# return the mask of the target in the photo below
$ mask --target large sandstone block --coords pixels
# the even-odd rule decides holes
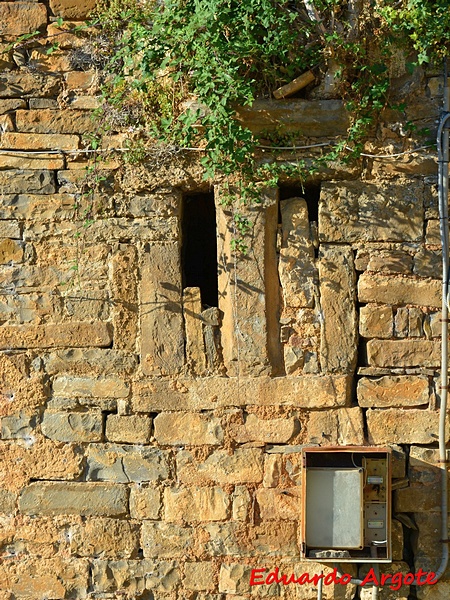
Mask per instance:
[[[379,306],[371,304],[360,308],[359,331],[361,336],[368,338],[391,338],[393,335],[393,309],[389,306]]]
[[[61,82],[59,78],[55,76],[48,76],[41,74],[25,72],[26,71],[5,72],[0,74],[0,98],[10,99],[15,98],[21,99],[31,97],[42,97],[57,96],[61,89]]]
[[[381,408],[390,407],[417,406],[428,404],[430,397],[429,383],[427,378],[416,376],[384,376],[386,377],[372,378],[363,377],[359,380],[357,390],[358,404],[363,407],[377,407]]]
[[[123,486],[97,483],[73,482],[34,482],[27,486],[23,491],[19,499],[19,511],[26,514],[57,515],[77,514],[86,516],[95,515],[121,516],[126,514],[128,506],[127,499],[127,489]]]
[[[357,351],[357,324],[355,286],[356,278],[353,261],[353,253],[350,247],[335,245],[322,245],[319,263],[320,293],[320,299],[322,314],[320,349],[320,363],[323,371],[330,373],[352,373],[356,365]]]
[[[196,460],[191,452],[183,450],[178,453],[176,459],[178,477],[181,482],[192,484],[204,484],[212,481],[222,484],[257,483],[263,480],[263,461],[262,450],[255,448],[236,448],[232,454],[224,450],[217,450],[212,453],[202,462]]]
[[[55,395],[70,397],[81,397],[85,396],[89,397],[112,398],[126,398],[129,393],[129,384],[121,378],[117,377],[87,377],[61,376],[55,378],[53,384],[53,391]]]
[[[275,405],[308,408],[321,408],[345,406],[350,403],[351,393],[351,377],[347,375],[327,375],[321,376],[309,375],[298,377],[280,377],[272,378],[266,377],[237,379],[220,377],[200,378],[196,380],[188,379],[178,379],[174,381],[153,380],[150,382],[136,383],[133,387],[132,409],[139,412],[179,411],[181,406],[187,411],[209,410],[224,406],[228,407],[249,405],[270,406]]]
[[[226,520],[229,512],[230,501],[230,497],[224,490],[219,487],[195,487],[191,488],[165,488],[164,495],[165,521],[184,521],[188,522],[219,521]]]
[[[91,346],[104,347],[108,347],[112,340],[112,333],[109,324],[97,323],[93,324],[87,323],[59,323],[61,324],[2,326],[0,328],[0,349],[41,348],[70,347],[87,347]]]
[[[161,495],[159,490],[151,487],[145,487],[141,484],[138,484],[130,489],[130,516],[134,519],[142,520],[147,519],[158,520],[162,503],[161,502]]]
[[[367,344],[367,359],[369,365],[379,367],[438,367],[440,363],[441,350],[439,341],[410,339],[406,340],[380,340],[372,339]]]
[[[102,438],[102,415],[100,412],[96,413],[77,413],[79,412],[51,413],[46,410],[41,425],[42,433],[47,437],[54,440],[64,442],[99,442]]]
[[[422,279],[402,277],[392,277],[380,274],[373,274],[365,273],[360,276],[358,283],[358,298],[360,302],[365,303],[374,302],[397,306],[398,305],[410,304],[422,306],[437,307],[441,306],[441,293],[442,283],[438,280]]]
[[[237,235],[233,215],[230,210],[219,207],[217,211],[217,239],[219,308],[223,313],[221,332],[224,365],[229,376],[257,376],[266,375],[271,372],[268,342],[271,336],[278,337],[278,325],[273,318],[270,323],[276,327],[275,331],[268,331],[269,313],[277,313],[275,301],[276,297],[265,294],[272,287],[271,283],[276,276],[274,260],[269,261],[269,240],[273,240],[277,227],[277,214],[274,190],[269,190],[262,196],[260,205],[249,208],[242,209],[243,214],[252,224],[251,230],[243,240],[251,249],[248,255],[237,254],[233,247]],[[276,352],[276,348],[272,345],[270,352]],[[269,297],[273,299],[269,304]]]
[[[193,527],[183,527],[174,523],[144,521],[142,525],[142,536],[144,557],[149,558],[173,558],[186,556],[193,543]]]
[[[73,445],[56,443],[35,433],[25,440],[23,445],[0,441],[0,486],[11,491],[19,490],[31,480],[73,480],[81,476],[83,469],[83,458],[81,454]]]
[[[50,8],[55,16],[60,16],[66,19],[83,19],[89,15],[90,11],[92,11],[96,5],[96,0],[50,0]]]
[[[96,516],[95,518],[88,518],[82,523],[71,526],[70,550],[72,554],[83,557],[102,556],[102,558],[125,559],[134,557],[137,553],[139,546],[139,529],[137,524],[128,522],[124,520]]]
[[[157,481],[167,479],[169,475],[169,469],[166,454],[157,448],[134,446],[122,446],[114,444],[90,444],[87,451],[87,479],[91,481],[112,481],[117,483]]]
[[[52,194],[56,191],[54,174],[50,171],[30,170],[16,170],[13,169],[9,170],[0,171],[0,189],[2,193],[11,194],[25,194],[29,193],[36,194]]]
[[[108,441],[122,443],[146,444],[150,441],[151,426],[152,422],[151,418],[145,415],[108,415],[106,422],[106,429],[105,436]]]
[[[341,100],[330,100],[310,101],[299,99],[293,100],[256,100],[251,107],[239,107],[237,111],[238,119],[255,133],[271,130],[286,131],[290,133],[298,132],[301,136],[314,137],[346,135],[348,126],[348,114]]]
[[[223,431],[220,423],[220,419],[212,417],[206,414],[192,413],[180,413],[160,413],[154,420],[154,436],[158,443],[162,445],[205,445],[203,444],[218,445],[223,441]]]
[[[325,439],[327,444],[336,445],[360,445],[364,444],[364,424],[362,410],[358,407],[352,407],[329,411],[311,411],[308,416],[308,421],[305,429],[301,436],[302,442],[308,444],[323,444]]]
[[[215,586],[215,566],[213,562],[207,561],[203,561],[199,562],[185,562],[185,577],[183,583],[188,590],[200,591],[209,590],[213,590]]]
[[[92,585],[95,595],[102,597],[111,597],[111,593],[116,592],[121,595],[125,588],[129,597],[137,598],[146,596],[150,598],[155,597],[151,590],[166,597],[167,593],[174,592],[178,586],[181,579],[181,574],[177,563],[168,561],[141,559],[137,560],[102,560],[94,559],[92,563]]]
[[[299,521],[301,518],[301,495],[300,488],[296,487],[286,488],[287,489],[271,488],[259,488],[256,493],[256,498],[259,508],[261,517],[264,521],[269,520],[278,520],[282,519]]]
[[[142,367],[144,374],[162,375],[173,375],[180,371],[184,363],[184,330],[182,314],[181,281],[181,270],[178,244],[171,243],[167,244],[151,244],[144,256],[141,272],[141,347]]]
[[[323,242],[344,242],[397,241],[401,242],[421,240],[423,235],[423,221],[424,215],[423,202],[424,190],[423,183],[415,180],[408,180],[401,183],[370,183],[354,181],[348,181],[344,183],[326,182],[321,186],[321,201],[319,205],[319,239]]]
[[[7,600],[11,598],[27,600],[33,598],[54,600],[69,597],[75,594],[81,598],[86,598],[89,585],[89,565],[86,559],[54,557],[48,558],[28,558],[24,560],[13,560],[3,561],[0,565],[0,580],[2,584],[3,599]]]
[[[12,36],[15,38],[21,35],[31,33],[43,27],[47,24],[47,11],[44,4],[33,2],[0,2],[0,36]]]
[[[412,409],[403,410],[401,409],[390,408],[385,410],[369,409],[366,414],[367,422],[369,443],[374,444],[429,444],[434,443],[438,440],[439,422],[439,411]],[[446,439],[448,439],[448,428],[447,430]]]
[[[20,110],[16,111],[16,131],[23,133],[46,134],[86,134],[93,131],[96,127],[95,122],[89,112],[84,110],[68,109],[57,110],[47,109],[41,109],[39,110]]]
[[[255,441],[270,443],[286,443],[293,436],[296,426],[295,418],[260,419],[256,414],[247,414],[244,424],[232,424],[230,428],[231,436],[239,443],[243,443]]]
[[[54,134],[32,133],[17,133],[7,132],[2,135],[0,143],[0,147],[4,149],[31,150],[73,150],[79,147],[79,135]]]

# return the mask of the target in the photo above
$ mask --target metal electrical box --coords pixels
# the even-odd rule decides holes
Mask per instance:
[[[302,449],[302,558],[320,562],[391,562],[391,452],[389,448],[358,447],[313,447]]]

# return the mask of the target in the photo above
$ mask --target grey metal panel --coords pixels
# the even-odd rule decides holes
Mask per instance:
[[[308,468],[306,474],[306,543],[308,547],[317,548],[342,548],[357,549],[363,547],[363,469],[315,468]]]

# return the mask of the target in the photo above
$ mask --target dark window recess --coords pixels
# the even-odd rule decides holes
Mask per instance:
[[[203,305],[218,306],[217,246],[216,217],[214,198],[214,193],[200,193],[187,195],[183,198],[182,221],[182,253],[183,287],[199,287]]]
[[[318,222],[318,211],[320,195],[320,184],[306,184],[303,186],[279,186],[279,197],[280,201],[295,197],[301,197],[305,199],[307,204],[308,210],[309,222],[313,221]],[[281,222],[281,212],[278,220]]]

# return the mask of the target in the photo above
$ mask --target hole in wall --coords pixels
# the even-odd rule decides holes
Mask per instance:
[[[181,220],[182,240],[181,258],[182,262],[183,288],[190,287],[200,287],[202,304],[209,306],[218,306],[217,246],[216,213],[213,193],[194,193],[184,195],[182,203],[182,216]]]

